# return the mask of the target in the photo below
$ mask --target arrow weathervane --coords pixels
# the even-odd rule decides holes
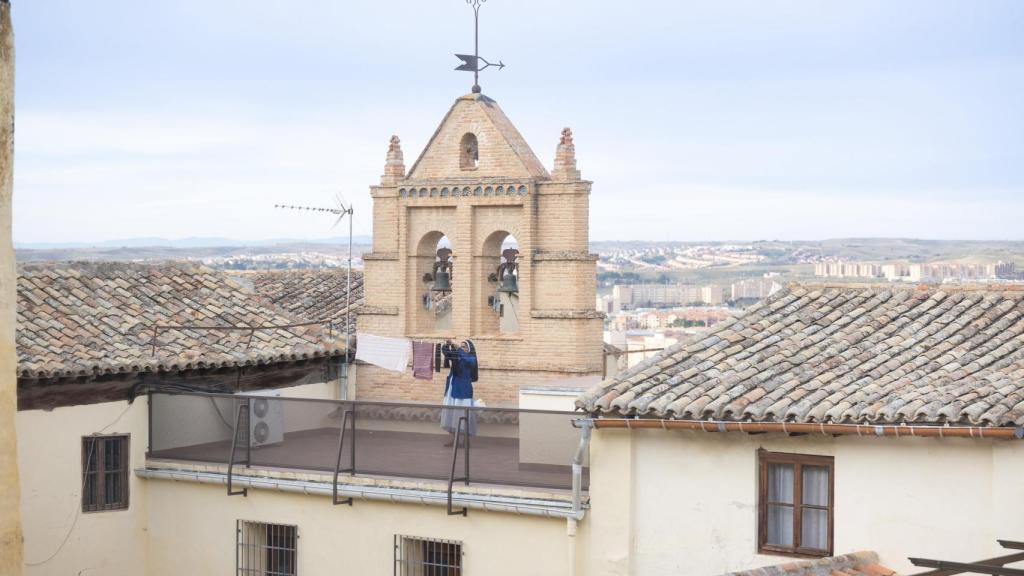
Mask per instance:
[[[505,66],[501,60],[496,64],[491,63],[479,56],[479,11],[481,4],[488,0],[466,0],[467,4],[471,5],[474,11],[475,35],[474,55],[455,54],[463,63],[454,69],[458,71],[470,71],[474,72],[474,84],[472,88],[472,93],[480,93],[481,89],[479,85],[479,72],[489,67],[496,67],[500,70]]]

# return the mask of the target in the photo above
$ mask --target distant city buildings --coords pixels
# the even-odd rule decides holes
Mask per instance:
[[[599,269],[607,271],[630,270],[657,270],[662,271],[699,269],[716,266],[724,266],[749,264],[763,261],[765,257],[752,245],[728,244],[709,244],[711,245],[654,246],[619,249],[602,254],[598,263]]]
[[[777,275],[773,274],[761,278],[757,278],[739,281],[734,283],[730,286],[731,300],[736,301],[753,299],[758,300],[762,299],[779,290],[784,286],[777,280]]]
[[[347,267],[348,263],[347,255],[340,255],[309,251],[302,252],[278,252],[198,258],[190,258],[190,260],[199,260],[204,265],[214,269],[237,270],[290,269],[336,268]],[[353,257],[353,267],[359,269],[363,267],[363,260],[358,255]]]
[[[828,261],[816,263],[814,267],[815,276],[827,278],[841,278],[884,279],[890,281],[921,282],[938,282],[968,280],[1021,280],[1013,262],[1000,262],[984,264],[971,264],[947,262],[923,263],[893,263],[881,264],[858,262]]]

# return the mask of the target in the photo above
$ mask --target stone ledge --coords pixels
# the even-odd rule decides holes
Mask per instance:
[[[397,260],[399,259],[398,252],[367,252],[362,255],[362,259],[365,261],[380,261]]]
[[[567,490],[549,490],[512,486],[488,485],[466,485],[457,484],[452,488],[455,494],[500,498],[510,498],[549,502],[553,506],[563,506],[571,501],[571,492]],[[399,491],[406,490],[439,492],[446,495],[447,481],[439,480],[398,478],[360,475],[354,476],[344,475],[339,480],[339,487],[366,487],[385,488]],[[236,479],[255,478],[326,484],[330,485],[333,480],[333,473],[298,469],[288,469],[256,466],[248,468],[236,465],[233,475]],[[191,462],[178,460],[147,458],[144,468],[136,469],[136,474],[141,476],[140,471],[165,471],[186,474],[200,474],[223,475],[226,484],[227,465],[223,464]]]
[[[595,262],[599,260],[599,255],[585,252],[573,251],[554,251],[548,252],[538,251],[533,254],[532,261],[584,261]]]
[[[399,313],[399,308],[396,306],[372,306],[364,305],[356,311],[358,316],[383,315],[388,316],[397,316]]]
[[[535,310],[530,312],[530,317],[536,319],[603,319],[607,316],[603,313],[592,309],[554,309],[552,310]]]

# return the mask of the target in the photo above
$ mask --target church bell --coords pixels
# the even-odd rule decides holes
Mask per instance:
[[[450,273],[443,271],[437,271],[434,276],[434,282],[431,288],[431,292],[449,292],[452,290],[451,285]]]
[[[516,276],[510,272],[504,275],[501,286],[496,290],[499,292],[511,294],[516,294],[518,291],[517,276]]]

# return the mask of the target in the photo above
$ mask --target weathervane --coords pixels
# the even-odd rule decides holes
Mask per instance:
[[[454,70],[460,71],[474,71],[474,84],[472,88],[472,93],[480,93],[481,89],[479,85],[479,72],[489,67],[493,66],[501,69],[505,66],[501,60],[496,64],[491,63],[479,56],[479,10],[481,5],[488,0],[466,0],[467,4],[471,5],[474,11],[474,22],[475,38],[474,55],[454,54],[464,62]]]

